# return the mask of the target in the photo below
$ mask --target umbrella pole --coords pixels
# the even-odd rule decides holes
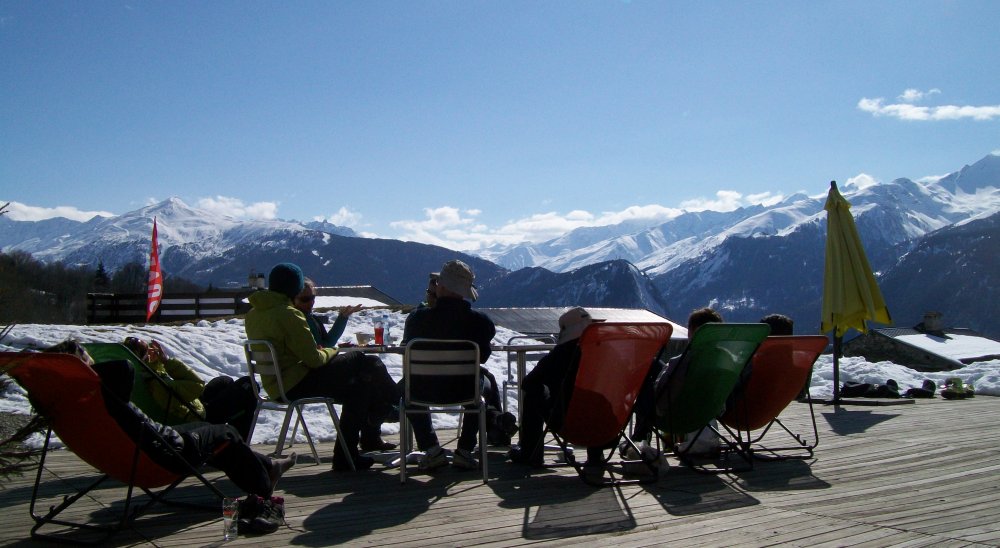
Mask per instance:
[[[839,374],[839,360],[842,350],[842,337],[835,335],[833,341],[833,402],[836,403],[840,401]]]

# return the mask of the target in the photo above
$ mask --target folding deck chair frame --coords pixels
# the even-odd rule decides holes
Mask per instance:
[[[754,458],[765,460],[804,459],[812,458],[819,443],[819,436],[812,402],[808,395],[808,383],[811,377],[813,365],[828,344],[827,337],[820,335],[801,335],[797,336],[769,336],[758,348],[751,361],[751,372],[747,383],[742,392],[719,418],[719,422],[729,436]],[[806,401],[809,406],[812,431],[811,439],[794,432],[780,420],[780,414],[798,395],[806,387]],[[775,424],[794,441],[794,445],[767,446],[762,441]]]
[[[174,463],[187,469],[183,473],[169,470],[153,460],[143,449],[144,433],[133,441],[106,409],[105,397],[115,397],[101,388],[103,384],[95,371],[74,355],[60,354],[1,352],[0,369],[24,387],[35,410],[49,421],[33,487],[29,511],[35,523],[31,530],[31,537],[77,544],[98,544],[130,525],[155,503],[215,511],[224,494],[191,465],[158,434],[154,434]],[[60,504],[50,507],[47,513],[36,512],[46,457],[53,431],[57,434],[68,449],[100,472],[101,476],[88,485],[64,497]],[[123,509],[113,523],[107,524],[64,520],[59,517],[62,512],[109,479],[118,480],[127,486]],[[215,497],[217,504],[203,505],[166,499],[167,495],[184,480],[193,476],[206,486]],[[71,531],[69,536],[40,531],[46,525],[64,526]],[[104,533],[92,541],[78,538],[71,532],[80,530]],[[90,428],[100,430],[103,436],[89,439],[75,429]],[[140,505],[132,495],[137,487],[151,498]],[[122,454],[108,447],[109,438],[128,453]],[[128,459],[108,460],[101,454],[128,455]],[[50,387],[60,390],[58,394],[46,390]],[[73,416],[69,418],[61,416],[71,412]],[[127,468],[120,468],[127,461]]]

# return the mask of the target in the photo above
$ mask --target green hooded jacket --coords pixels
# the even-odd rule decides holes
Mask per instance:
[[[289,391],[299,383],[311,369],[322,367],[337,354],[337,348],[318,348],[304,314],[293,306],[290,298],[283,294],[268,290],[252,293],[248,299],[252,307],[245,317],[245,329],[248,339],[264,339],[270,341],[275,348],[285,390]],[[262,385],[270,397],[278,397],[277,383],[274,376],[262,376]]]
[[[202,403],[199,399],[205,387],[205,383],[197,373],[181,361],[173,358],[168,358],[164,361],[159,361],[148,363],[149,367],[161,378],[170,389],[151,377],[146,380],[147,389],[157,403],[166,410],[170,419],[176,423],[201,421],[205,420],[205,410]],[[191,413],[192,408],[198,416]]]

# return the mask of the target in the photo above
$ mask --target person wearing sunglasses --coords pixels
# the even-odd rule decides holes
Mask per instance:
[[[317,344],[324,347],[332,347],[336,346],[346,327],[349,316],[363,308],[361,304],[344,306],[339,308],[337,317],[332,325],[328,330],[321,318],[313,313],[316,298],[314,281],[305,277],[303,290],[293,299],[293,305],[305,315],[310,329]]]
[[[361,310],[363,305],[349,305],[338,308],[338,316],[328,331],[322,318],[312,312],[316,301],[315,284],[308,276],[304,281],[304,286],[302,290],[293,300],[293,306],[304,314],[314,339],[319,347],[336,347],[339,340],[345,331],[348,319],[350,315]],[[381,425],[384,417],[370,417],[368,422],[364,425],[361,432],[360,445],[362,451],[388,451],[396,448],[396,444],[382,440],[381,435]],[[372,367],[379,367],[373,363]],[[383,369],[384,364],[379,363]]]

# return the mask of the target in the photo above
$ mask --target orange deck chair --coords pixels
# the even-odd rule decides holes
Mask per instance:
[[[819,335],[803,336],[769,336],[758,348],[751,361],[751,374],[741,394],[734,399],[718,420],[733,438],[747,451],[755,457],[765,459],[800,458],[811,458],[819,440],[811,399],[807,397],[813,433],[811,440],[792,431],[779,418],[780,413],[793,401],[807,384],[811,376],[813,364],[828,344],[827,337]],[[775,424],[795,440],[795,446],[773,446],[763,443],[764,438]]]
[[[613,323],[596,322],[587,326],[578,342],[579,361],[575,379],[561,426],[550,432],[562,448],[569,462],[585,482],[596,485],[608,485],[656,481],[657,477],[652,462],[642,461],[650,473],[642,479],[628,480],[611,477],[597,482],[590,479],[573,457],[568,445],[609,448],[605,464],[615,456],[620,439],[625,439],[638,452],[638,447],[624,434],[641,387],[653,361],[662,348],[668,343],[672,332],[672,325],[667,323]],[[615,464],[637,463],[641,461],[621,461]]]
[[[95,371],[76,356],[68,354],[22,352],[0,352],[0,371],[9,375],[26,390],[33,408],[48,421],[49,428],[46,434],[35,481],[29,510],[35,523],[31,531],[31,537],[67,542],[97,544],[129,525],[150,506],[157,502],[181,506],[217,509],[217,504],[209,506],[164,500],[167,494],[189,476],[195,476],[220,500],[224,495],[195,469],[191,467],[175,452],[154,458],[142,448],[149,432],[140,433],[137,441],[124,430],[109,412],[107,397],[113,405],[127,405],[104,385]],[[102,474],[95,482],[63,498],[62,503],[51,507],[45,515],[35,512],[43,470],[53,431],[67,448]],[[76,522],[59,519],[59,514],[110,478],[127,485],[124,507],[113,523]],[[97,540],[88,541],[78,537],[80,531],[95,531],[103,534]],[[133,499],[133,491],[137,486],[151,498],[141,504]],[[63,530],[54,534],[43,534],[39,529],[48,524],[62,526]],[[165,458],[171,461],[170,468],[162,464]],[[170,446],[160,438],[161,445]],[[186,467],[184,472],[175,471]]]

